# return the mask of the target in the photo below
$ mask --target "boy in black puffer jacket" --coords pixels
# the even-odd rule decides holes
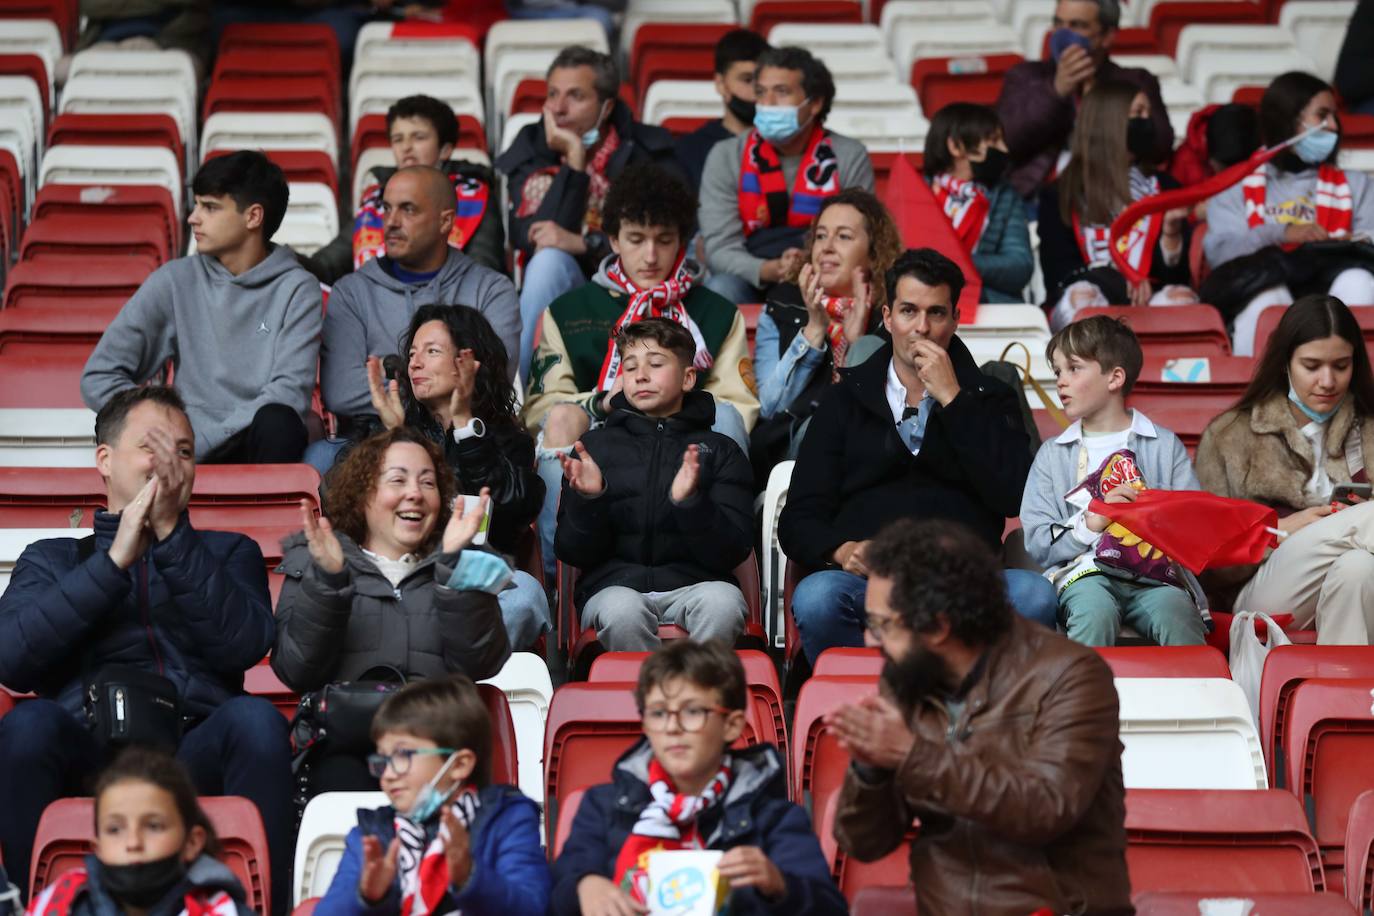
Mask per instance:
[[[747,458],[731,438],[711,431],[715,400],[708,394],[691,390],[698,372],[693,363],[699,349],[686,327],[666,318],[646,318],[626,326],[619,334],[614,358],[619,360],[623,389],[612,401],[614,408],[605,427],[588,433],[563,460],[564,478],[554,545],[558,559],[583,571],[575,598],[585,626],[593,626],[607,651],[649,651],[659,647],[658,624],[677,624],[699,640],[717,638],[731,645],[744,627],[747,606],[731,573],[751,552],[753,476]]]

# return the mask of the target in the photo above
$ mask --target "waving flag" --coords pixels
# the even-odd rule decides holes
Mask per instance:
[[[1277,510],[1257,503],[1218,496],[1208,492],[1148,489],[1140,492],[1133,502],[1107,503],[1093,499],[1088,510],[1109,517],[1196,575],[1209,568],[1255,564],[1263,560],[1266,549],[1277,543]]]

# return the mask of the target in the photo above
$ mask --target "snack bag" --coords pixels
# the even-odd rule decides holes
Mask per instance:
[[[1095,565],[1103,573],[1133,580],[1145,580],[1184,587],[1171,560],[1160,551],[1116,522],[1112,522],[1099,538],[1095,551]],[[1102,499],[1115,488],[1124,485],[1143,491],[1147,487],[1137,466],[1134,453],[1129,449],[1120,449],[1108,455],[1099,468],[1092,472],[1065,496],[1070,503],[1086,507],[1091,499]]]
[[[729,883],[720,877],[716,867],[722,852],[708,850],[660,850],[649,854],[647,903],[650,916],[722,916],[726,913],[729,890]]]

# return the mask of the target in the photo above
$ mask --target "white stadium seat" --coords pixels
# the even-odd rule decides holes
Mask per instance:
[[[159,185],[170,190],[177,212],[182,212],[182,191],[180,169],[174,153],[164,147],[146,147],[59,145],[48,150],[43,159],[38,184],[66,184]]]
[[[188,162],[195,162],[197,100],[195,94],[195,85],[154,77],[113,79],[89,75],[70,78],[64,87],[59,105],[60,113],[116,114],[121,113],[161,113],[171,115],[176,122],[183,142],[187,149]]]
[[[55,23],[46,19],[0,19],[0,54],[37,54],[45,64],[50,87],[55,85],[54,72],[56,63],[64,54],[62,37]]]
[[[789,460],[777,463],[770,472],[764,495],[762,509],[763,554],[761,558],[761,577],[764,623],[770,645],[781,649],[785,644],[785,631],[783,597],[783,587],[787,558],[781,547],[778,535],[778,522],[788,494],[791,476],[796,462]]]
[[[485,112],[481,95],[474,83],[465,77],[453,78],[439,78],[368,76],[359,80],[355,93],[350,100],[350,135],[363,115],[386,112],[390,106],[400,99],[417,93],[429,95],[448,103],[457,115],[472,115],[485,124]]]
[[[325,114],[304,112],[241,113],[220,112],[205,119],[201,137],[201,148],[208,152],[215,149],[316,150],[325,152],[338,166],[338,139],[334,125]]]
[[[1120,736],[1125,748],[1122,759],[1125,788],[1190,789],[1267,789],[1265,764],[1257,730],[1245,692],[1234,681],[1224,678],[1117,678],[1115,682],[1120,702]]]
[[[659,80],[649,85],[642,108],[641,119],[644,123],[658,125],[669,117],[720,117],[721,103],[713,82],[704,80]]]
[[[190,55],[184,50],[142,50],[88,49],[73,56],[67,78],[90,77],[105,79],[148,78],[168,80],[191,86],[195,85],[195,69]]]
[[[544,52],[551,61],[564,46],[579,45],[609,54],[605,31],[595,19],[580,19],[553,20],[505,20],[494,23],[487,34],[485,43],[484,75],[489,92],[494,87],[496,74],[504,56],[514,52]]]
[[[791,46],[805,47],[814,54],[823,57],[831,53],[861,53],[887,56],[883,30],[873,23],[854,24],[832,23],[781,23],[772,27],[767,37],[768,42],[774,47]]]
[[[737,24],[740,20],[733,0],[630,0],[622,22],[620,43],[622,51],[627,53],[632,49],[635,34],[641,25],[648,22],[714,23]]]
[[[342,859],[347,835],[358,824],[357,815],[358,809],[374,809],[390,804],[384,792],[327,792],[316,796],[309,801],[303,814],[296,838],[292,905],[297,906],[305,899],[324,896]]]
[[[991,22],[982,22],[973,27],[969,24],[902,22],[892,36],[893,57],[897,64],[898,74],[909,80],[915,62],[926,57],[950,57],[980,54],[1020,53],[1020,42],[1010,27]]]
[[[1316,63],[1315,75],[1329,82],[1333,78],[1337,59],[1355,6],[1354,0],[1296,0],[1280,5],[1278,26],[1293,35],[1299,49]]]
[[[95,413],[85,408],[60,409],[56,408],[0,409],[0,467],[93,467],[95,443],[94,432]]]
[[[516,733],[518,767],[520,788],[526,795],[542,804],[544,795],[543,755],[545,722],[553,693],[553,687],[545,661],[537,654],[530,652],[514,652],[497,675],[481,682],[495,686],[506,695]]]
[[[415,57],[439,57],[447,59],[449,66],[469,67],[475,72],[480,60],[479,50],[468,38],[457,36],[426,36],[410,35],[398,37],[395,33],[396,22],[368,22],[361,27],[356,40],[354,52],[355,68],[359,62],[375,58],[389,58],[393,60]]]

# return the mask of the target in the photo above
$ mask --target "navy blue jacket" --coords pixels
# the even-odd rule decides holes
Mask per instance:
[[[467,882],[434,910],[440,914],[459,910],[470,916],[542,916],[548,908],[550,886],[549,868],[540,842],[538,806],[512,786],[494,785],[481,790],[478,813],[470,829],[472,866]],[[377,906],[367,906],[357,892],[362,863],[362,836],[376,836],[385,851],[394,836],[395,811],[389,806],[376,809],[358,809],[359,826],[349,832],[343,857],[328,890],[316,906],[316,916],[380,916],[399,912],[399,880]]]
[[[731,916],[750,914],[847,914],[847,903],[834,882],[806,811],[786,798],[785,768],[776,748],[767,744],[731,752],[735,773],[723,806],[704,813],[698,825],[709,849],[724,850],[744,846],[758,846],[783,874],[787,890],[784,898],[774,903],[749,887],[732,892],[729,902]],[[612,783],[590,788],[582,799],[564,847],[553,867],[554,885],[551,913],[561,916],[581,913],[576,886],[584,876],[595,874],[611,878],[619,852],[651,796],[646,778],[652,753],[646,738],[642,739],[615,763]]]
[[[94,524],[94,547],[83,561],[78,538],[41,539],[24,549],[0,602],[0,682],[14,690],[38,692],[82,719],[83,666],[89,664],[91,672],[110,662],[158,672],[176,683],[187,717],[205,717],[225,701],[242,693],[243,672],[261,660],[272,646],[275,630],[263,556],[255,541],[237,533],[194,530],[185,513],[167,539],[153,544],[128,570],[120,570],[108,556],[120,516],[97,511]]]

